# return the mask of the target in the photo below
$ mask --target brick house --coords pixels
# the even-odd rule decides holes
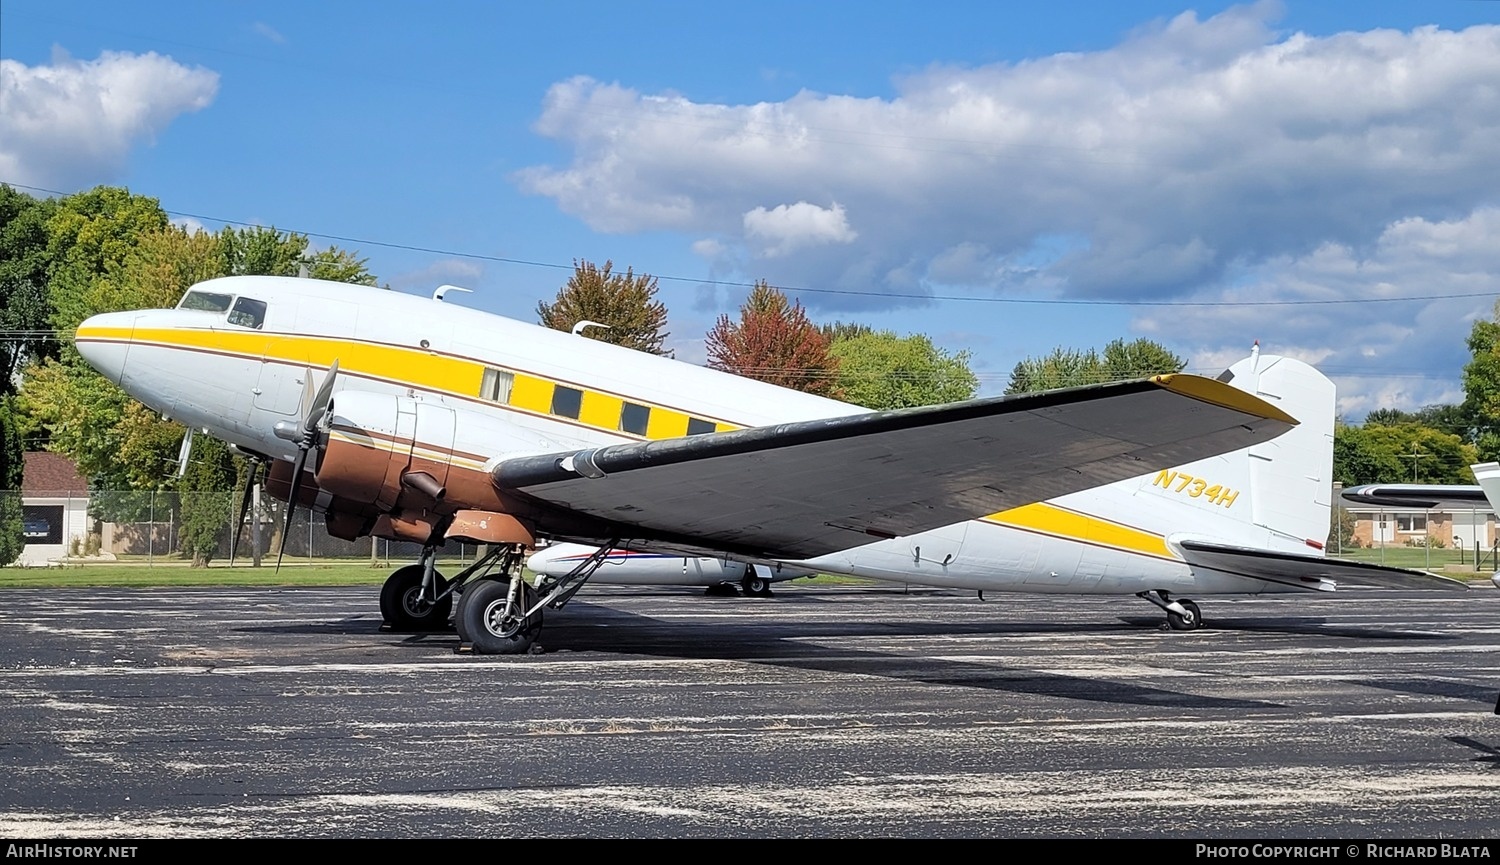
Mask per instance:
[[[25,546],[16,564],[27,566],[47,565],[67,556],[74,541],[81,547],[88,534],[90,522],[88,517],[89,491],[87,481],[78,474],[75,464],[63,455],[48,452],[26,452],[22,489],[23,530]]]

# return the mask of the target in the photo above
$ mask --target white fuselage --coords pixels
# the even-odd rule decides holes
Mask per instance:
[[[272,430],[299,417],[308,394],[336,359],[340,367],[335,392],[354,390],[394,395],[453,409],[453,459],[476,471],[505,457],[853,414],[863,408],[433,300],[370,288],[288,278],[235,276],[194,286],[199,295],[230,298],[224,311],[156,310],[99,315],[80,326],[76,342],[89,361],[143,403],[175,420],[258,454],[290,461],[296,448]],[[1155,590],[1202,593],[1253,593],[1277,589],[1276,585],[1188,567],[1173,545],[1179,538],[1210,538],[1225,544],[1307,553],[1308,530],[1278,530],[1280,509],[1250,454],[1239,452],[907,537],[881,541],[794,564],[806,569],[930,585],[988,590],[1119,594]],[[1297,517],[1296,525],[1316,524],[1315,515]]]

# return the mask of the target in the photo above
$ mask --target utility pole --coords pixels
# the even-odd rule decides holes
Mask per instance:
[[[1413,461],[1413,473],[1412,482],[1417,483],[1418,462],[1421,458],[1425,458],[1432,455],[1424,453],[1419,451],[1417,443],[1413,443],[1412,453],[1397,455],[1403,458],[1411,458]]]

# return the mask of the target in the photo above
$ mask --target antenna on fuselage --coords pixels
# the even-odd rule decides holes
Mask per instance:
[[[438,287],[433,293],[432,298],[437,301],[442,302],[445,296],[448,291],[457,291],[466,293],[470,293],[474,290],[454,285],[445,284]]]
[[[571,333],[575,335],[581,335],[583,330],[589,327],[597,327],[611,330],[611,326],[606,324],[589,320],[583,320],[576,323],[571,329]]]

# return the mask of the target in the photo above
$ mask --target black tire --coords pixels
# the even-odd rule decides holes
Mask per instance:
[[[400,568],[389,577],[381,589],[380,604],[382,616],[392,629],[399,632],[446,630],[453,602],[451,595],[441,598],[434,604],[427,604],[421,597],[423,567],[418,564]],[[436,573],[438,593],[445,591],[448,583]]]
[[[766,578],[759,576],[752,571],[741,580],[741,589],[746,596],[766,597],[771,595],[771,581]]]
[[[466,587],[460,608],[458,628],[462,637],[476,654],[510,655],[527,653],[542,627],[542,611],[538,610],[529,617],[521,621],[518,614],[536,604],[537,596],[532,587],[523,582],[518,601],[522,609],[516,610],[509,616],[505,614],[509,592],[509,581],[484,580]]]
[[[1202,624],[1201,612],[1197,604],[1190,600],[1178,600],[1177,602],[1188,615],[1180,615],[1171,611],[1166,612],[1170,627],[1174,630],[1185,631],[1197,630]]]

